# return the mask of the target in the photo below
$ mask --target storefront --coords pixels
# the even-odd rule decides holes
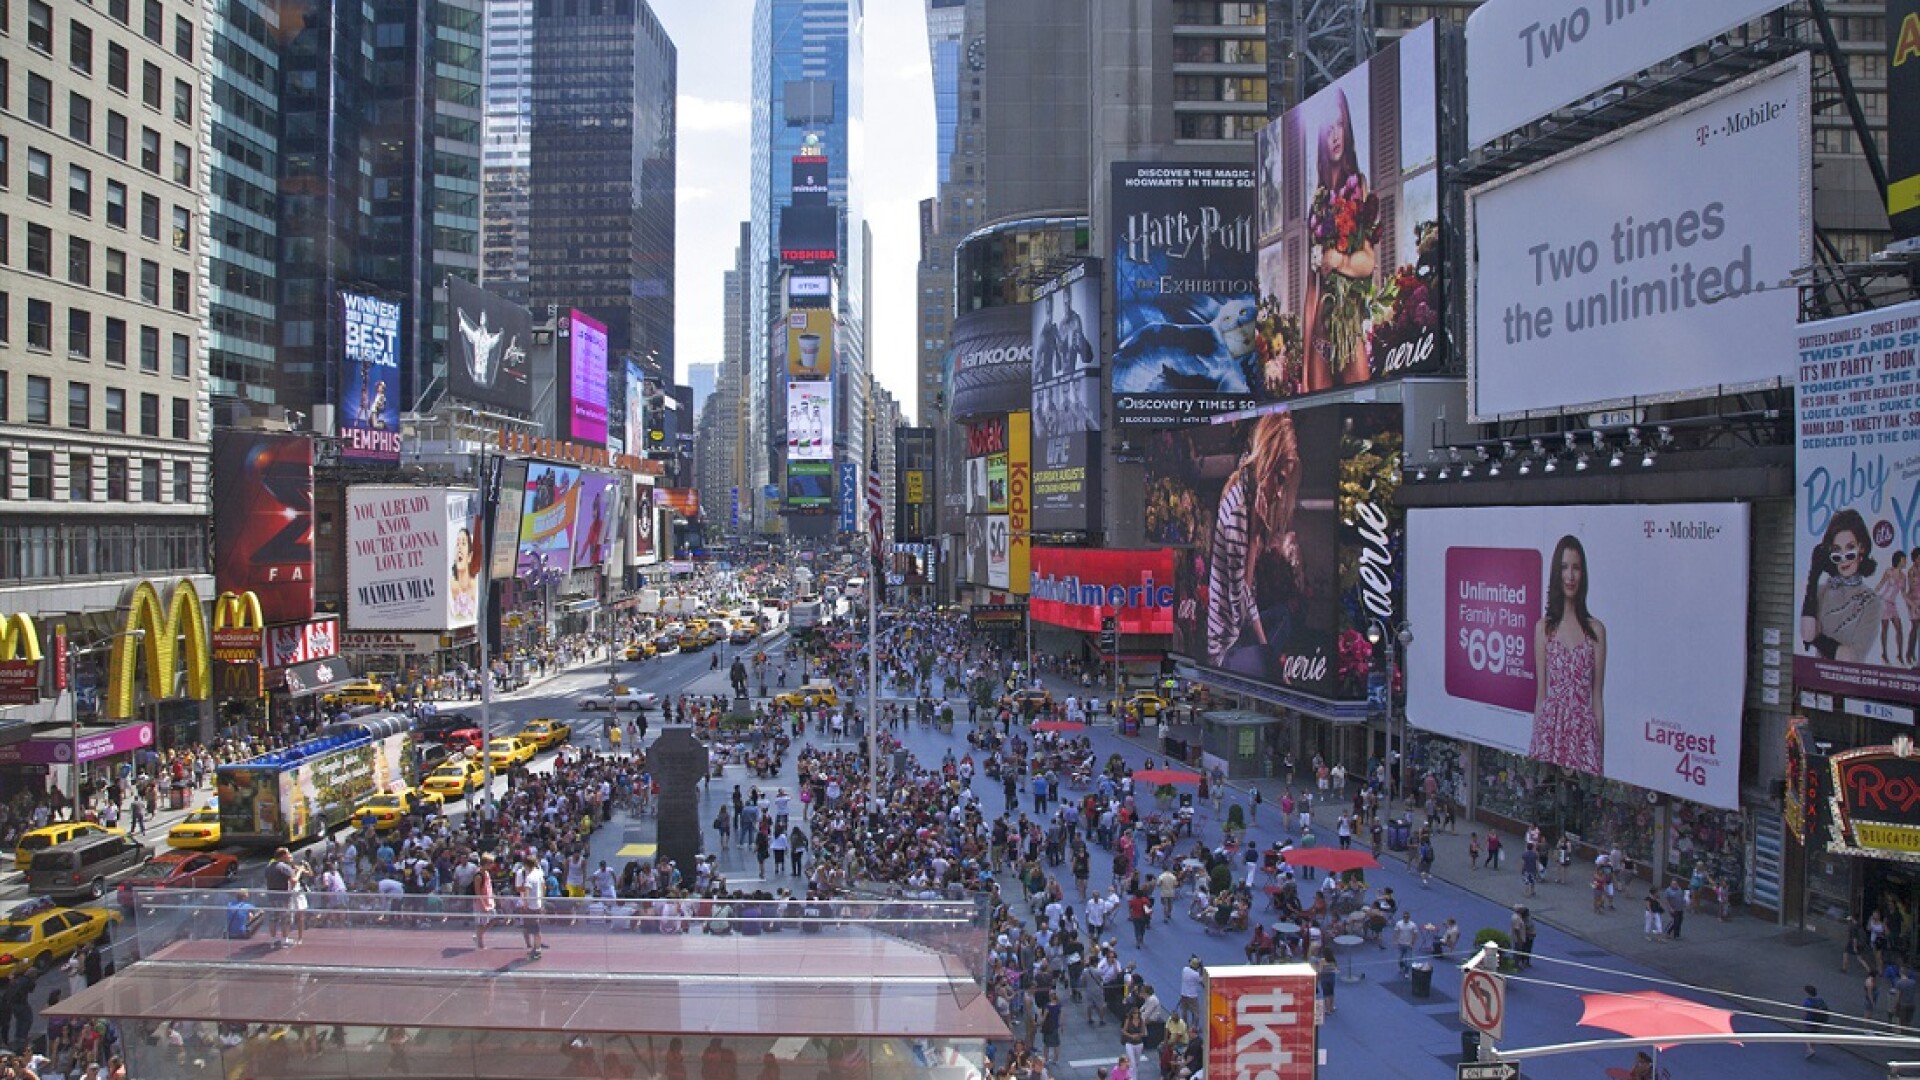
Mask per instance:
[[[137,754],[155,748],[156,730],[154,723],[142,721],[110,728],[84,727],[68,737],[39,737],[0,747],[0,770],[29,790],[45,790],[49,778],[60,791],[70,790],[73,763],[78,762],[82,791],[135,769]]]
[[[420,632],[349,631],[342,635],[341,652],[357,670],[390,683],[398,690],[429,696],[458,688],[461,675],[478,667],[478,638],[476,628],[468,627],[443,634]]]

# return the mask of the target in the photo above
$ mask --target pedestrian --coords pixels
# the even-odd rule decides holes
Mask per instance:
[[[1156,880],[1156,886],[1159,905],[1162,911],[1163,923],[1171,923],[1175,897],[1179,881],[1171,868],[1162,871]]]
[[[529,960],[539,960],[543,954],[542,920],[548,888],[547,877],[530,851],[525,855],[519,888],[520,908],[522,919],[523,941],[527,948]]]
[[[1563,832],[1556,846],[1554,854],[1556,869],[1556,883],[1566,884],[1569,868],[1573,860],[1573,846],[1571,836]]]
[[[1140,1008],[1133,1008],[1128,1011],[1120,1032],[1125,1053],[1124,1060],[1131,1071],[1137,1072],[1146,1036],[1145,1022]]]
[[[1524,895],[1530,897],[1535,896],[1540,867],[1539,854],[1534,845],[1528,844],[1522,854],[1521,864]]]
[[[1259,812],[1264,800],[1263,794],[1256,784],[1253,789],[1250,801],[1249,824],[1258,824]]]
[[[1470,864],[1470,870],[1478,871],[1482,852],[1482,846],[1477,832],[1470,832],[1469,850]]]
[[[1515,954],[1515,965],[1517,970],[1525,971],[1531,968],[1533,942],[1535,931],[1528,908],[1524,905],[1515,904],[1510,922],[1510,934]]]
[[[1903,1030],[1912,1028],[1915,1011],[1917,991],[1920,991],[1920,980],[1917,981],[1912,963],[1902,964],[1898,977],[1892,983],[1892,1021]]]
[[[1874,1021],[1881,1007],[1881,988],[1878,974],[1870,969],[1864,977],[1862,986],[1863,994],[1863,1018],[1870,1023]]]
[[[1848,915],[1840,972],[1845,975],[1856,960],[1864,968],[1871,971],[1872,967],[1864,954],[1867,944],[1866,935],[1856,916]]]
[[[1432,868],[1435,855],[1434,848],[1430,837],[1423,836],[1419,844],[1419,872],[1423,888],[1430,885]]]
[[[1135,892],[1128,901],[1129,918],[1133,925],[1136,947],[1144,948],[1146,934],[1151,922],[1153,900],[1143,892]]]
[[[1499,867],[1500,857],[1502,850],[1502,844],[1497,833],[1490,831],[1486,841],[1487,868],[1491,871],[1497,871]]]
[[[1316,974],[1319,996],[1326,1004],[1326,1012],[1330,1014],[1336,1011],[1335,1001],[1337,965],[1331,957],[1321,957],[1318,961]]]
[[[144,836],[146,828],[147,815],[146,806],[143,800],[136,797],[131,803],[130,812],[130,823],[134,836]]]
[[[1643,930],[1646,940],[1652,941],[1664,933],[1663,906],[1658,893],[1650,889],[1646,896],[1644,903]]]
[[[1399,975],[1404,978],[1410,977],[1414,947],[1420,930],[1408,910],[1403,910],[1398,921],[1393,925],[1393,938],[1397,954]]]
[[[474,919],[474,937],[476,950],[485,949],[484,933],[491,924],[498,905],[494,889],[495,856],[488,853],[481,856],[478,870],[475,874],[472,882]]]
[[[1176,1008],[1177,1013],[1190,1025],[1198,1027],[1200,1020],[1199,1001],[1204,985],[1203,967],[1201,959],[1197,956],[1191,956],[1180,975],[1180,995]]]
[[[1667,935],[1676,940],[1680,938],[1685,915],[1690,905],[1690,897],[1688,891],[1682,887],[1678,880],[1674,879],[1670,881],[1662,899],[1669,915]]]
[[[1803,987],[1805,995],[1802,1002],[1804,1026],[1808,1033],[1817,1035],[1825,1033],[1830,1021],[1830,1008],[1820,995],[1815,985],[1808,984]],[[1814,1041],[1805,1042],[1805,1058],[1811,1060],[1815,1055]]]

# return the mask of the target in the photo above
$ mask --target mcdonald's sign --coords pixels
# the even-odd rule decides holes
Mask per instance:
[[[205,701],[211,697],[211,670],[207,629],[198,591],[190,579],[182,578],[175,583],[165,605],[152,582],[141,581],[126,588],[119,606],[123,622],[112,644],[106,689],[101,702],[102,713],[106,718],[127,719],[133,716],[136,703],[135,667],[144,659],[149,694],[156,699],[173,698],[176,672],[184,661],[186,698]],[[144,631],[142,638],[132,637],[133,631]]]
[[[42,655],[36,628],[30,616],[18,613],[0,616],[0,705],[32,704],[39,699],[39,677]]]
[[[259,598],[253,591],[238,592],[222,592],[214,601],[211,638],[214,660],[228,663],[258,663],[261,658],[265,625]]]

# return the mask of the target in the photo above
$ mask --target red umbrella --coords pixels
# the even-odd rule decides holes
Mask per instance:
[[[1378,869],[1382,865],[1370,853],[1357,849],[1310,847],[1296,847],[1282,852],[1282,858],[1291,865],[1303,867],[1313,867],[1329,873],[1341,873],[1356,870]]]
[[[1578,1024],[1614,1031],[1632,1038],[1647,1038],[1696,1034],[1731,1034],[1733,1013],[1728,1010],[1707,1005],[1653,990],[1622,993],[1592,993],[1582,995],[1584,1013]]]
[[[1136,786],[1185,785],[1197,786],[1202,780],[1201,774],[1182,770],[1156,768],[1137,771],[1131,775]]]
[[[1087,730],[1088,725],[1084,723],[1067,721],[1049,720],[1036,722],[1030,726],[1034,732],[1078,732]]]

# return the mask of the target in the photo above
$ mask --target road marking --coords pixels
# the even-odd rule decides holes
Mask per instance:
[[[616,853],[617,857],[626,858],[651,858],[657,853],[657,844],[651,843],[628,843],[619,848]]]
[[[1072,1068],[1090,1068],[1110,1064],[1114,1059],[1112,1055],[1099,1058],[1071,1060],[1066,1063]]]

